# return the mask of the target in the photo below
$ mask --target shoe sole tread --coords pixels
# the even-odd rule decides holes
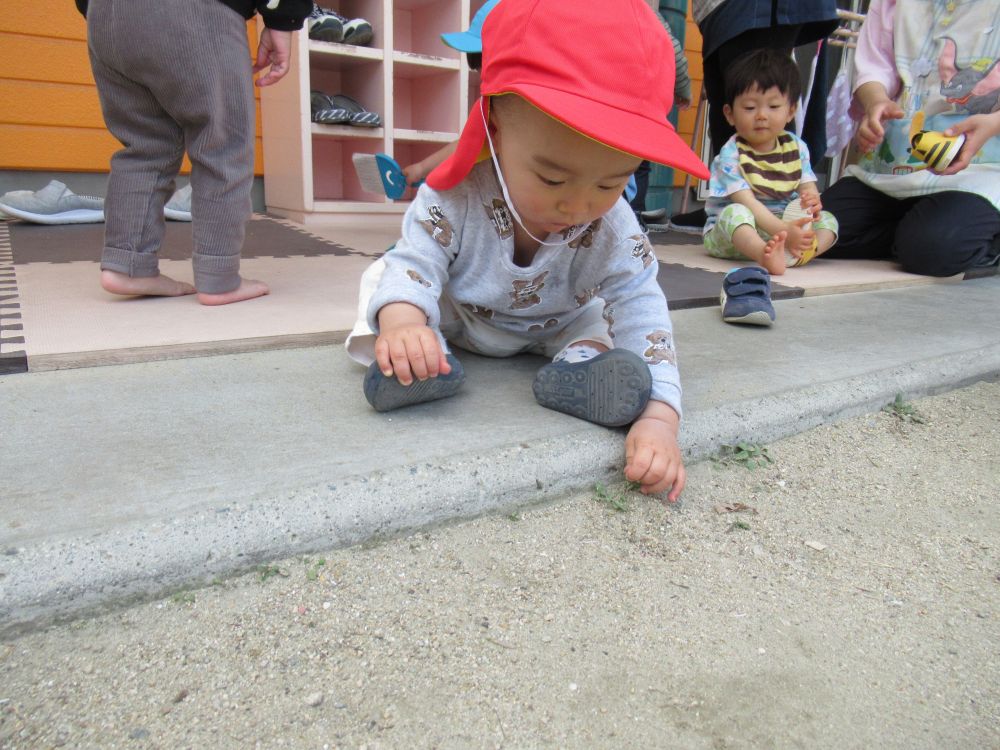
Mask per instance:
[[[542,406],[606,426],[624,426],[635,420],[646,406],[651,392],[652,380],[648,365],[634,353],[619,349],[606,352],[591,360],[576,363],[558,362],[547,364],[538,371],[533,386],[534,397]]]

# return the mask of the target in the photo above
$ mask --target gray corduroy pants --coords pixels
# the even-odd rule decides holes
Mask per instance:
[[[101,268],[143,278],[158,275],[157,254],[165,232],[163,208],[174,189],[174,182],[186,150],[191,161],[194,284],[199,293],[225,293],[239,287],[240,255],[251,210],[255,125],[252,71],[244,17],[216,0],[90,0],[87,18],[89,55],[107,128],[124,146],[113,155],[105,205],[106,229]]]

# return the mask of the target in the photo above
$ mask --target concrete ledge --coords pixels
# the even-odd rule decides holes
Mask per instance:
[[[588,426],[571,435],[521,443],[485,453],[468,453],[447,461],[407,465],[294,490],[269,500],[220,507],[150,524],[139,524],[94,535],[44,541],[25,549],[8,551],[0,609],[0,632],[4,635],[92,612],[98,608],[143,600],[249,569],[266,561],[357,544],[451,521],[514,509],[620,479],[624,454],[622,432]],[[686,459],[695,462],[716,453],[720,445],[745,440],[764,444],[819,425],[878,410],[901,392],[913,399],[1000,375],[1000,345],[987,349],[925,360],[844,380],[701,410],[686,417],[683,439]]]
[[[319,347],[0,377],[0,396],[6,420],[0,435],[0,551],[0,632],[6,635],[113,606],[142,600],[252,568],[261,562],[361,543],[432,525],[552,499],[621,477],[624,431],[606,430],[536,406],[529,387],[540,360],[529,356],[500,361],[462,354],[468,377],[464,391],[453,399],[379,416],[360,397],[361,372],[335,347]],[[686,411],[681,439],[688,461],[699,460],[740,439],[763,444],[826,423],[879,409],[900,393],[911,399],[1000,375],[1000,331],[994,312],[1000,277],[972,282],[780,302],[776,327],[759,329],[723,325],[716,310],[688,310],[673,314],[684,379]]]

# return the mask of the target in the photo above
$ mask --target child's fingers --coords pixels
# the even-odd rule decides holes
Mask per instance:
[[[667,497],[668,502],[676,502],[679,498],[686,484],[686,470],[681,462],[677,468],[672,480],[671,489]]]
[[[636,447],[633,442],[629,440],[626,446],[626,464],[624,474],[629,481],[642,483],[642,479],[647,473],[652,462],[654,453],[652,449],[647,445]]]
[[[252,69],[254,73],[260,72],[263,68],[267,67],[269,54],[269,51],[264,43],[258,46],[255,63]]]
[[[427,373],[427,377],[437,377],[441,371],[442,352],[437,337],[430,329],[425,329],[420,336],[420,343],[423,353]]]
[[[428,359],[424,352],[422,338],[417,338],[406,341],[406,358],[408,362],[410,371],[414,377],[421,381],[429,378]],[[434,359],[436,365],[436,356]]]
[[[883,111],[883,119],[901,119],[906,115],[900,106],[894,102],[891,102]]]
[[[388,377],[393,374],[392,364],[390,358],[388,341],[383,336],[377,338],[375,346],[375,358],[381,372]]]
[[[818,194],[808,194],[807,196],[803,197],[801,203],[803,208],[811,212],[813,216],[813,220],[817,219],[822,208],[821,200]]]
[[[641,485],[641,491],[645,494],[655,494],[668,488],[669,484],[664,481],[668,463],[666,455],[661,452],[653,450],[651,446],[643,446],[638,449],[634,458],[626,467],[626,478]]]
[[[389,341],[389,356],[393,372],[400,383],[405,386],[413,383],[413,377],[407,352],[405,340],[401,338],[397,338]]]

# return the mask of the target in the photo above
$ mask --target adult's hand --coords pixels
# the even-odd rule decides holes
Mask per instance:
[[[943,134],[950,136],[962,134],[966,135],[966,140],[958,155],[948,168],[937,173],[944,175],[954,174],[966,168],[979,150],[993,137],[1000,134],[1000,111],[989,114],[973,115],[947,129]]]

